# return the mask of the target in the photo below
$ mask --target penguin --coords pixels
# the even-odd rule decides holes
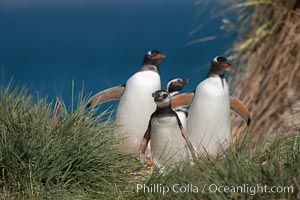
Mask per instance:
[[[237,98],[230,96],[228,86],[224,76],[224,71],[230,68],[230,65],[225,57],[217,56],[211,62],[209,71],[205,79],[199,83],[195,90],[181,95],[175,96],[172,100],[172,105],[175,107],[179,105],[190,105],[189,114],[189,119],[187,123],[187,132],[190,138],[198,152],[204,154],[214,156],[221,152],[222,149],[225,148],[230,141],[230,108],[241,115],[249,127],[251,120],[251,118],[248,110]]]
[[[175,111],[171,107],[170,94],[164,90],[159,90],[152,94],[152,95],[157,106],[155,112],[151,116],[148,125],[147,129],[140,144],[140,161],[143,163],[145,159],[145,153],[149,140],[150,142],[151,152],[155,168],[159,170],[160,174],[164,174],[166,172],[166,168],[175,166],[179,164],[188,158],[189,153],[190,153],[194,156],[196,156],[193,146],[185,130],[182,125],[178,116]],[[186,145],[187,146],[190,152],[187,151]]]
[[[190,79],[176,78],[174,78],[168,81],[166,86],[166,90],[170,95],[171,97],[176,95],[179,94],[179,93],[183,88],[186,84],[190,82]]]
[[[159,67],[160,63],[166,56],[155,50],[151,50],[144,56],[143,63],[140,69],[127,80],[126,84],[104,90],[94,95],[88,103],[87,106],[88,107],[112,100],[119,100],[119,102],[116,113],[115,128],[114,134],[121,139],[121,149],[122,153],[131,155],[134,157],[138,157],[139,153],[139,144],[148,125],[148,121],[151,115],[155,110],[156,106],[151,96],[153,92],[161,89],[161,82],[159,72]]]
[[[172,79],[167,82],[166,91],[169,92],[170,96],[172,97],[176,95],[178,95],[181,90],[185,85],[186,84],[190,82],[190,79],[177,78],[173,78],[175,79]],[[178,116],[181,122],[185,130],[186,128],[186,123],[188,115],[188,110],[187,108],[183,106],[180,106],[174,109]]]

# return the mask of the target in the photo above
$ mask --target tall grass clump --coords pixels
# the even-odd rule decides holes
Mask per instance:
[[[234,45],[232,54],[235,59],[237,68],[236,73],[233,77],[232,86],[234,89],[235,95],[247,105],[252,113],[253,122],[252,127],[255,142],[267,127],[272,131],[276,131],[288,127],[299,128],[300,122],[300,92],[300,41],[300,0],[227,0],[222,2],[228,6],[236,13],[239,22],[238,31],[238,38]],[[239,121],[235,119],[233,125],[235,134],[238,134],[243,128]]]
[[[192,165],[188,164],[182,169],[175,169],[165,176],[158,176],[155,174],[145,183],[148,187],[152,188],[152,191],[139,189],[135,186],[136,199],[143,199],[147,198],[152,199],[210,199],[271,199],[299,199],[300,195],[300,136],[299,132],[293,132],[288,135],[267,136],[263,138],[254,146],[248,141],[238,152],[234,146],[229,148],[220,156],[215,159],[204,158],[200,158]],[[162,187],[167,186],[170,190],[163,194]],[[154,187],[161,188],[160,191],[153,189]],[[175,192],[171,189],[175,185]],[[227,185],[228,189],[224,189]],[[259,188],[259,186],[267,189]]]
[[[35,103],[33,98],[29,96],[24,88],[0,87],[0,199],[36,199],[40,198],[59,199],[90,199],[94,198],[109,199],[122,198],[125,184],[131,182],[130,173],[138,167],[137,163],[124,156],[119,153],[117,148],[118,140],[112,136],[112,126],[109,120],[100,122],[105,115],[105,113],[95,116],[96,109],[85,111],[85,99],[81,97],[77,106],[69,113],[62,101],[57,101],[55,107],[55,113],[53,117],[53,104],[48,103],[44,100],[39,100]]]

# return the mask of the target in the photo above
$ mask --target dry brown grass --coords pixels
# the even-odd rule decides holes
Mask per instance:
[[[256,141],[267,129],[271,132],[287,127],[300,128],[300,0],[291,0],[287,1],[283,0],[265,1],[265,4],[258,4],[254,6],[253,14],[245,20],[251,23],[247,36],[235,45],[240,67],[235,80],[231,84],[235,86],[234,95],[241,99],[250,109],[252,116],[252,128],[253,140]],[[238,137],[237,133],[241,133],[244,128],[240,121],[235,117],[233,117],[233,137]]]

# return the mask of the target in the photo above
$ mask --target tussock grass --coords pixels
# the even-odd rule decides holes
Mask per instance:
[[[234,76],[231,83],[235,95],[247,105],[252,114],[253,123],[251,128],[255,134],[253,140],[256,141],[261,133],[264,133],[264,129],[267,127],[273,132],[288,127],[299,128],[300,120],[299,115],[300,83],[300,75],[299,71],[300,67],[300,45],[299,41],[300,19],[300,0],[248,0],[244,1],[240,0],[226,0],[225,3],[227,5],[238,14],[239,27],[238,30],[238,38],[233,47],[232,54],[232,58],[235,58],[237,68],[236,73],[238,74]],[[239,121],[235,119],[233,125],[234,129],[233,133],[239,133],[243,128]],[[269,121],[272,122],[270,127]]]
[[[185,165],[183,169],[177,168],[165,176],[158,177],[155,173],[148,181],[146,185],[152,187],[156,184],[161,184],[160,188],[167,186],[171,190],[163,195],[162,192],[145,192],[142,190],[136,191],[136,199],[143,199],[147,198],[152,199],[296,199],[300,197],[300,189],[299,185],[300,181],[300,137],[299,132],[293,132],[288,135],[283,135],[279,134],[275,137],[270,135],[263,138],[254,146],[248,141],[238,153],[234,147],[229,148],[219,157],[215,159],[201,158],[192,165]],[[232,190],[232,186],[239,186],[248,188],[248,192],[214,192],[215,188],[213,184],[220,186],[229,186]],[[172,188],[176,183],[187,188],[191,185],[198,187],[198,191],[191,192],[172,192]],[[284,190],[280,187],[286,187],[283,192],[266,193],[253,188],[257,186],[266,186],[269,190],[273,186],[280,186],[279,191]],[[176,190],[178,191],[180,187],[176,186]],[[289,187],[289,193],[287,187]]]
[[[57,100],[55,106],[43,100],[34,103],[32,97],[28,96],[25,89],[21,88],[1,87],[0,92],[0,199],[295,199],[300,197],[300,135],[298,131],[273,134],[262,137],[256,145],[252,144],[248,137],[242,148],[229,147],[218,158],[200,158],[191,165],[187,163],[174,169],[164,176],[160,176],[155,172],[149,177],[150,169],[140,169],[140,164],[126,156],[120,155],[117,146],[118,140],[112,136],[112,124],[110,119],[100,120],[110,114],[105,112],[95,116],[97,109],[84,110],[86,100],[81,97],[78,105],[69,112],[61,101]],[[248,192],[210,192],[208,187],[212,184],[219,186],[244,186],[248,187]],[[252,188],[258,185],[270,187],[275,186],[290,187],[290,192],[274,193],[254,192]],[[153,188],[155,184],[160,187],[167,186],[171,189],[165,195],[161,192],[137,192],[137,184],[144,184]],[[190,187],[190,191],[176,192],[171,191],[175,184],[179,186]],[[198,191],[191,191],[191,183],[193,188],[198,187]]]
[[[24,88],[13,87],[0,87],[0,199],[37,199],[41,198],[56,199],[92,199],[96,198],[107,199],[124,198],[124,186],[131,181],[131,172],[137,169],[140,164],[119,153],[117,147],[118,140],[112,136],[112,130],[111,119],[100,123],[102,117],[107,116],[107,111],[97,116],[94,114],[98,111],[93,108],[85,112],[86,99],[81,97],[76,108],[72,108],[69,113],[62,101],[57,100],[56,105],[57,116],[52,116],[54,105],[43,100],[36,102],[29,96]]]

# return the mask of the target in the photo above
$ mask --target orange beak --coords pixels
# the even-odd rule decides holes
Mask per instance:
[[[231,65],[228,63],[223,63],[225,64],[220,64],[220,66],[227,69],[228,67],[229,69]]]
[[[165,58],[166,58],[166,56],[162,54],[159,54],[153,57],[155,59],[161,60]]]

